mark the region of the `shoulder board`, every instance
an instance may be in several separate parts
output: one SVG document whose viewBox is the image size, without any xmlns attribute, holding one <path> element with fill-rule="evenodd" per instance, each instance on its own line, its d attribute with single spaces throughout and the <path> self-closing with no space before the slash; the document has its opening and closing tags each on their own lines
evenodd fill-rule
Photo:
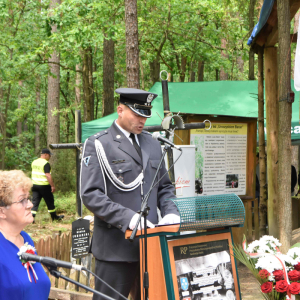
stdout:
<svg viewBox="0 0 300 300">
<path fill-rule="evenodd" d="M 102 136 L 107 134 L 108 132 L 108 130 L 104 130 L 104 131 L 99 132 L 94 135 L 90 136 L 89 138 L 90 140 L 94 140 L 100 138 Z"/>
<path fill-rule="evenodd" d="M 143 130 L 142 133 L 150 135 L 152 135 L 150 132 Z"/>
</svg>

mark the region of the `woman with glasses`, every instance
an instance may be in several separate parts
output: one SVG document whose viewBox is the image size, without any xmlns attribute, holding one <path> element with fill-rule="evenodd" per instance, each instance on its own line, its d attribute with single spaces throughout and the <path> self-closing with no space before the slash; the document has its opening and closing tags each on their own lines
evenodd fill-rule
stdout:
<svg viewBox="0 0 300 300">
<path fill-rule="evenodd" d="M 29 198 L 29 192 L 32 186 L 31 180 L 21 171 L 15 170 L 11 171 L 0 171 L 0 300 L 47 300 L 50 290 L 50 281 L 43 268 L 40 263 L 28 263 L 20 259 L 20 253 L 24 252 L 36 254 L 33 241 L 27 233 L 23 230 L 27 224 L 32 223 L 33 219 L 31 212 L 32 204 Z"/>
</svg>

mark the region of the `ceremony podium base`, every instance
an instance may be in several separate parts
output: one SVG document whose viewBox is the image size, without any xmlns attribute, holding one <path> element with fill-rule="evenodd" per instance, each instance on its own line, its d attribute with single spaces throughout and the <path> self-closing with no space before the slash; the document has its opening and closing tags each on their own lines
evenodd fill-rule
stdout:
<svg viewBox="0 0 300 300">
<path fill-rule="evenodd" d="M 210 230 L 199 232 L 179 232 L 179 225 L 174 225 L 170 226 L 163 226 L 152 229 L 148 229 L 148 262 L 149 284 L 149 299 L 188 300 L 212 299 L 227 300 L 241 299 L 236 264 L 231 248 L 232 240 L 231 228 L 217 228 Z M 136 236 L 140 238 L 141 284 L 141 290 L 143 294 L 143 284 L 142 280 L 144 261 L 144 241 L 140 230 Z M 131 231 L 126 232 L 126 238 L 130 237 Z"/>
<path fill-rule="evenodd" d="M 240 198 L 235 194 L 229 194 L 169 199 L 165 201 L 173 201 L 177 208 L 180 215 L 180 224 L 169 226 L 162 226 L 147 230 L 147 249 L 148 257 L 147 262 L 149 277 L 149 300 L 241 300 L 237 268 L 232 249 L 233 242 L 231 227 L 242 227 L 245 221 L 245 208 Z M 144 241 L 143 236 L 139 230 L 136 236 L 140 238 L 140 251 L 141 279 L 144 273 Z M 132 231 L 128 231 L 125 236 L 128 240 Z M 143 294 L 143 284 L 141 280 L 141 289 Z"/>
</svg>

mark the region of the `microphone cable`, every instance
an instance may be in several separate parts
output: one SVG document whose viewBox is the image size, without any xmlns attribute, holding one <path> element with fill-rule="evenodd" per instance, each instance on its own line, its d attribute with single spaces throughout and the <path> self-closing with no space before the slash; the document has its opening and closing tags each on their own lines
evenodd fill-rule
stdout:
<svg viewBox="0 0 300 300">
<path fill-rule="evenodd" d="M 104 284 L 113 291 L 117 294 L 123 299 L 128 300 L 128 298 L 127 298 L 120 293 L 116 290 L 103 280 L 94 273 L 86 268 L 84 267 L 82 267 L 82 271 L 83 270 L 89 273 L 99 280 L 101 282 Z"/>
</svg>

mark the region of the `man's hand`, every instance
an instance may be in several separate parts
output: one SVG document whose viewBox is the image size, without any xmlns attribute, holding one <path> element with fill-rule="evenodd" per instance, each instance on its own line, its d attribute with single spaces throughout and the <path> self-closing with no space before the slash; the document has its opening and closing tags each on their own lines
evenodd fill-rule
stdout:
<svg viewBox="0 0 300 300">
<path fill-rule="evenodd" d="M 134 229 L 139 217 L 139 214 L 136 213 L 132 218 L 129 224 L 129 228 L 132 230 Z M 143 230 L 144 228 L 144 216 L 143 218 L 142 216 L 141 221 L 138 227 L 138 230 L 141 230 L 141 225 Z M 147 220 L 147 227 L 151 228 L 155 228 L 154 224 Z"/>
<path fill-rule="evenodd" d="M 55 186 L 51 186 L 51 192 L 54 193 L 55 191 Z"/>
<path fill-rule="evenodd" d="M 180 223 L 180 216 L 179 216 L 175 214 L 168 214 L 157 224 L 160 225 L 165 225 L 176 224 Z"/>
</svg>

